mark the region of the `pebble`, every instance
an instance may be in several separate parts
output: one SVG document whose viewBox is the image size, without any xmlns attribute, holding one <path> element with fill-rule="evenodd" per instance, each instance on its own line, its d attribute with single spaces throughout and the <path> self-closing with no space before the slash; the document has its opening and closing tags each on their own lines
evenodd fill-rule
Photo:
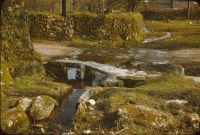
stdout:
<svg viewBox="0 0 200 135">
<path fill-rule="evenodd" d="M 96 103 L 96 101 L 94 99 L 90 99 L 86 102 L 87 104 L 88 105 L 94 106 Z"/>
<path fill-rule="evenodd" d="M 188 103 L 189 102 L 185 100 L 181 100 L 175 99 L 177 100 L 170 100 L 166 101 L 167 104 L 171 103 L 175 103 L 180 105 L 184 105 Z"/>
<path fill-rule="evenodd" d="M 85 135 L 87 135 L 91 133 L 91 130 L 84 130 L 83 133 Z"/>
</svg>

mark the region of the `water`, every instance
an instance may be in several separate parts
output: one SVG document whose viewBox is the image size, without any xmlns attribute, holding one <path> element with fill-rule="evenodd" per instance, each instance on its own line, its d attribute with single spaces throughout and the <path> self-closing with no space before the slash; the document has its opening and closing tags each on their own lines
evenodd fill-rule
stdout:
<svg viewBox="0 0 200 135">
<path fill-rule="evenodd" d="M 64 83 L 65 83 L 72 86 L 75 89 L 83 89 L 88 86 L 98 86 L 100 85 L 102 81 L 106 79 L 106 75 L 101 73 L 97 71 L 93 71 L 92 75 L 91 73 L 84 72 L 86 73 L 83 74 L 91 74 L 90 76 L 84 77 L 78 77 L 78 71 L 77 73 L 77 71 L 81 69 L 73 68 L 69 68 L 66 73 L 65 77 L 61 79 L 62 78 L 55 79 L 55 82 Z M 79 75 L 80 76 L 85 76 L 83 75 Z"/>
<path fill-rule="evenodd" d="M 76 80 L 77 69 L 75 68 L 70 68 L 67 72 L 67 76 L 68 80 Z"/>
<path fill-rule="evenodd" d="M 171 38 L 172 37 L 172 33 L 168 32 L 166 32 L 166 35 L 161 37 L 155 38 L 148 38 L 143 41 L 143 43 L 150 43 L 150 42 L 162 40 L 167 38 Z"/>
<path fill-rule="evenodd" d="M 70 126 L 69 124 L 71 123 L 73 119 L 77 109 L 77 102 L 82 94 L 86 91 L 82 89 L 73 89 L 72 93 L 68 98 L 64 99 L 64 100 L 61 106 L 62 110 L 58 117 L 59 120 L 62 124 Z"/>
</svg>

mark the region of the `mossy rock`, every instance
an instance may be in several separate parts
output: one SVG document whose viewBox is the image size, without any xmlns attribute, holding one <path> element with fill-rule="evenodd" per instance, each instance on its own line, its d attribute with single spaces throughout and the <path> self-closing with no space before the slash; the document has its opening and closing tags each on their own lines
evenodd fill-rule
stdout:
<svg viewBox="0 0 200 135">
<path fill-rule="evenodd" d="M 171 116 L 172 115 L 168 115 L 158 110 L 142 105 L 125 105 L 119 108 L 124 108 L 128 111 L 129 115 L 129 117 L 131 117 L 133 122 L 140 125 L 160 127 L 166 127 L 170 125 L 172 123 L 173 119 Z"/>
<path fill-rule="evenodd" d="M 5 64 L 1 64 L 1 69 L 0 73 L 1 81 L 1 85 L 5 84 L 9 84 L 14 82 L 14 81 L 11 75 L 10 74 L 9 69 Z"/>
<path fill-rule="evenodd" d="M 28 118 L 26 114 L 23 110 L 23 109 L 19 107 L 14 107 L 16 108 L 13 108 L 9 110 L 3 114 L 1 116 L 1 129 L 7 134 L 24 134 L 28 132 L 30 128 L 30 123 Z"/>
<path fill-rule="evenodd" d="M 58 104 L 57 101 L 52 98 L 48 96 L 38 96 L 33 103 L 30 110 L 30 114 L 34 120 L 38 120 L 36 121 L 42 120 L 50 116 L 50 115 L 53 110 L 55 105 Z"/>
</svg>

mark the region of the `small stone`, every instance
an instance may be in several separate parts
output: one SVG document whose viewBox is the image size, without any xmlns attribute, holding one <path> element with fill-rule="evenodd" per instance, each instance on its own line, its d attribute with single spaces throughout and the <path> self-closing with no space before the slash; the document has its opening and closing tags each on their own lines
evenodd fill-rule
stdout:
<svg viewBox="0 0 200 135">
<path fill-rule="evenodd" d="M 63 135 L 75 135 L 75 133 L 71 131 L 70 132 L 64 133 L 61 134 Z"/>
<path fill-rule="evenodd" d="M 175 104 L 184 105 L 188 103 L 189 102 L 185 100 L 181 100 L 175 99 L 177 100 L 170 100 L 166 101 L 166 104 L 175 103 Z"/>
<path fill-rule="evenodd" d="M 48 25 L 46 25 L 47 30 L 51 27 Z"/>
<path fill-rule="evenodd" d="M 59 86 L 55 88 L 56 91 L 60 91 L 61 90 L 61 86 L 60 88 Z"/>
<path fill-rule="evenodd" d="M 91 130 L 84 130 L 83 133 L 85 135 L 91 134 Z"/>
<path fill-rule="evenodd" d="M 21 106 L 24 111 L 27 111 L 28 109 L 28 107 L 29 109 L 33 100 L 25 97 L 25 98 L 20 99 L 18 103 L 18 106 Z"/>
<path fill-rule="evenodd" d="M 136 74 L 136 76 L 147 76 L 145 75 L 149 74 L 144 71 L 138 71 L 134 74 Z"/>
<path fill-rule="evenodd" d="M 56 37 L 55 36 L 54 33 L 49 33 L 49 37 L 52 38 Z"/>
<path fill-rule="evenodd" d="M 90 106 L 86 108 L 88 108 L 88 110 L 93 111 L 94 111 L 94 108 Z"/>
<path fill-rule="evenodd" d="M 123 109 L 119 108 L 117 111 L 117 115 L 121 117 L 128 115 L 128 111 L 124 108 Z"/>
<path fill-rule="evenodd" d="M 102 129 L 101 134 L 105 134 L 105 131 L 103 130 Z"/>
<path fill-rule="evenodd" d="M 96 103 L 97 102 L 93 99 L 91 99 L 86 102 L 87 106 L 94 106 Z"/>
<path fill-rule="evenodd" d="M 45 128 L 40 128 L 41 133 L 44 134 L 46 133 L 44 129 Z"/>
<path fill-rule="evenodd" d="M 41 128 L 45 127 L 41 124 L 36 124 L 35 127 Z"/>
<path fill-rule="evenodd" d="M 198 114 L 196 113 L 191 113 L 193 114 L 189 115 L 190 121 L 194 128 L 198 129 L 200 125 L 200 118 Z"/>
</svg>

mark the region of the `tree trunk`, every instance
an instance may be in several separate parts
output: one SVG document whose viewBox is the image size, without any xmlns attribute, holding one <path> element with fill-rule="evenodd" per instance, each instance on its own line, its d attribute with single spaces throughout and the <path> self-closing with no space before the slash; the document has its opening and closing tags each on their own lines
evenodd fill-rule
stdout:
<svg viewBox="0 0 200 135">
<path fill-rule="evenodd" d="M 190 18 L 190 0 L 188 0 L 188 12 L 187 17 L 189 21 Z"/>
<path fill-rule="evenodd" d="M 105 9 L 104 4 L 104 0 L 102 0 L 102 12 L 104 15 L 104 7 Z"/>
<path fill-rule="evenodd" d="M 108 12 L 111 12 L 112 0 L 109 0 Z"/>
<path fill-rule="evenodd" d="M 34 3 L 35 11 L 37 11 L 37 0 L 34 0 Z"/>
<path fill-rule="evenodd" d="M 101 13 L 101 0 L 99 0 L 99 13 Z"/>
<path fill-rule="evenodd" d="M 52 7 L 52 14 L 54 11 L 54 4 L 53 0 L 52 1 L 51 5 L 52 3 L 51 7 L 52 5 L 51 9 Z"/>
<path fill-rule="evenodd" d="M 66 0 L 62 0 L 62 16 L 66 17 Z"/>
</svg>

